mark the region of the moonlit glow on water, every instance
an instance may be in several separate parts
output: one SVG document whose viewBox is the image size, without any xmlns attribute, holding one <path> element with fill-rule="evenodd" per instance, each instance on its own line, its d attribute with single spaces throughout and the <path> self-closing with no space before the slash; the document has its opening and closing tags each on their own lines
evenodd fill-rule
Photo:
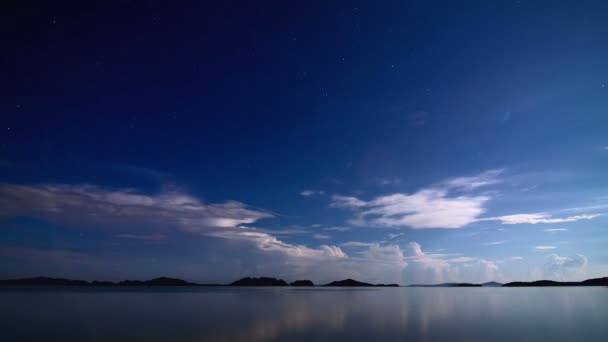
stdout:
<svg viewBox="0 0 608 342">
<path fill-rule="evenodd" d="M 227 288 L 79 289 L 2 289 L 0 293 L 2 334 L 10 340 L 33 341 L 44 339 L 68 341 L 127 341 L 139 338 L 146 341 L 302 341 L 310 340 L 359 341 L 381 340 L 392 341 L 414 340 L 421 341 L 540 341 L 581 341 L 602 340 L 608 333 L 607 287 L 592 288 L 407 288 L 355 289 L 335 288 Z"/>
</svg>

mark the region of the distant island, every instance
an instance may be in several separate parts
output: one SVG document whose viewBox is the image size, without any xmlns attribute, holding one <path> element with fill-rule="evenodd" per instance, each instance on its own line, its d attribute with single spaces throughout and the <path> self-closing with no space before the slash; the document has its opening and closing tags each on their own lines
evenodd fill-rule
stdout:
<svg viewBox="0 0 608 342">
<path fill-rule="evenodd" d="M 333 287 L 397 287 L 400 285 L 396 284 L 374 284 L 362 282 L 351 279 L 346 279 L 344 280 L 338 281 L 334 281 L 322 286 Z"/>
<path fill-rule="evenodd" d="M 547 280 L 542 280 L 530 282 L 512 282 L 502 285 L 505 287 L 542 287 L 565 286 L 608 286 L 608 277 L 604 277 L 602 278 L 598 278 L 590 279 L 579 282 L 562 282 Z"/>
<path fill-rule="evenodd" d="M 40 277 L 0 280 L 0 286 L 250 286 L 260 287 L 264 286 L 297 287 L 310 287 L 319 286 L 308 280 L 298 280 L 288 283 L 282 279 L 267 277 L 245 277 L 228 284 L 202 284 L 189 282 L 181 279 L 165 277 L 161 277 L 143 281 L 137 280 L 125 280 L 117 282 L 105 281 L 95 281 L 75 280 L 62 278 Z M 493 282 L 488 282 L 480 284 L 470 283 L 413 284 L 407 287 L 556 287 L 560 286 L 564 287 L 569 286 L 608 286 L 608 277 L 590 279 L 578 282 L 563 282 L 548 280 L 543 280 L 528 282 L 512 282 L 504 284 Z M 343 279 L 345 280 L 334 281 L 320 286 L 327 287 L 398 287 L 401 285 L 395 284 L 375 284 L 363 282 L 351 279 Z"/>
</svg>

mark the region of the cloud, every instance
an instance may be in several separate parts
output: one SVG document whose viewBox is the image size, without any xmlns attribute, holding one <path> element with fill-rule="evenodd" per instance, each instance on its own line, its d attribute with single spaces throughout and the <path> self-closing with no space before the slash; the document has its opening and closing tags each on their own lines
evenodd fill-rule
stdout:
<svg viewBox="0 0 608 342">
<path fill-rule="evenodd" d="M 331 239 L 331 236 L 327 234 L 315 234 L 314 233 L 313 238 L 318 239 L 324 240 L 329 239 Z"/>
<path fill-rule="evenodd" d="M 499 176 L 504 172 L 504 169 L 497 169 L 493 170 L 489 170 L 477 175 L 468 177 L 460 177 L 449 179 L 442 183 L 449 188 L 452 188 L 466 190 L 473 190 L 483 186 L 486 186 L 496 184 L 500 182 Z"/>
<path fill-rule="evenodd" d="M 376 243 L 361 242 L 355 241 L 351 241 L 347 242 L 340 244 L 340 246 L 345 247 L 368 247 L 378 244 Z"/>
<path fill-rule="evenodd" d="M 378 197 L 368 202 L 353 197 L 335 196 L 331 207 L 347 208 L 358 211 L 356 217 L 349 222 L 358 226 L 400 227 L 425 228 L 460 228 L 475 221 L 477 217 L 485 211 L 483 204 L 490 199 L 486 196 L 466 196 L 450 197 L 446 190 L 436 189 L 424 189 L 412 194 L 396 194 Z"/>
<path fill-rule="evenodd" d="M 329 205 L 332 207 L 339 208 L 354 209 L 362 207 L 366 207 L 367 203 L 355 197 L 350 196 L 332 195 L 332 203 Z"/>
<path fill-rule="evenodd" d="M 90 185 L 28 185 L 0 184 L 0 216 L 30 216 L 41 217 L 79 225 L 100 226 L 107 228 L 123 229 L 139 223 L 149 228 L 177 227 L 181 231 L 197 232 L 210 228 L 230 228 L 253 223 L 261 219 L 273 217 L 271 213 L 263 210 L 252 208 L 243 203 L 235 201 L 227 201 L 223 203 L 204 203 L 198 199 L 184 192 L 176 190 L 166 191 L 156 194 L 144 194 L 131 189 L 108 189 Z"/>
<path fill-rule="evenodd" d="M 581 254 L 576 254 L 571 257 L 562 256 L 555 254 L 550 254 L 547 258 L 542 268 L 543 275 L 548 278 L 562 280 L 573 280 L 569 278 L 580 278 L 584 275 L 584 271 L 588 262 L 587 257 Z"/>
<path fill-rule="evenodd" d="M 336 231 L 343 232 L 352 230 L 352 227 L 344 227 L 338 226 L 335 226 L 331 227 L 323 228 L 323 230 L 328 231 Z"/>
<path fill-rule="evenodd" d="M 531 213 L 529 214 L 516 214 L 485 218 L 479 219 L 479 221 L 499 221 L 503 224 L 522 224 L 555 223 L 572 222 L 582 220 L 590 220 L 603 215 L 601 214 L 587 214 L 564 217 L 559 218 L 555 218 L 551 215 L 547 213 Z"/>
<path fill-rule="evenodd" d="M 568 229 L 562 228 L 551 228 L 550 229 L 546 229 L 542 230 L 545 232 L 549 232 L 553 233 L 558 232 L 563 232 L 568 231 Z"/>
<path fill-rule="evenodd" d="M 392 233 L 388 234 L 387 238 L 390 240 L 392 240 L 393 239 L 404 235 L 404 233 Z"/>
<path fill-rule="evenodd" d="M 470 257 L 456 257 L 458 258 L 449 259 L 450 262 L 458 263 L 469 262 L 475 261 L 477 259 Z"/>
<path fill-rule="evenodd" d="M 418 242 L 410 242 L 406 251 L 406 259 L 410 265 L 406 271 L 409 283 L 424 283 L 429 284 L 445 282 L 482 282 L 499 279 L 500 271 L 498 266 L 495 262 L 479 258 L 463 256 L 453 258 L 445 254 L 436 254 L 426 253 Z"/>
<path fill-rule="evenodd" d="M 501 181 L 497 178 L 504 170 L 489 170 L 478 175 L 467 177 L 452 178 L 439 183 L 435 186 L 421 189 L 413 193 L 398 193 L 376 197 L 368 201 L 352 196 L 336 195 L 332 196 L 331 207 L 353 210 L 356 216 L 349 221 L 352 225 L 361 226 L 392 227 L 409 227 L 417 229 L 432 228 L 460 228 L 478 220 L 479 216 L 485 212 L 485 204 L 491 199 L 488 195 L 454 194 L 455 190 L 461 190 L 472 191 L 480 187 L 495 184 Z"/>
<path fill-rule="evenodd" d="M 491 242 L 483 243 L 484 246 L 487 246 L 500 245 L 505 243 L 505 241 L 494 241 L 496 242 Z"/>
<path fill-rule="evenodd" d="M 300 192 L 300 195 L 305 197 L 309 197 L 315 195 L 324 195 L 325 193 L 324 191 L 318 190 L 304 190 Z"/>
<path fill-rule="evenodd" d="M 403 181 L 399 178 L 377 178 L 376 177 L 375 182 L 378 186 L 398 185 Z"/>
<path fill-rule="evenodd" d="M 558 248 L 555 246 L 548 246 L 542 245 L 540 246 L 536 246 L 535 249 L 538 250 L 550 250 Z"/>
<path fill-rule="evenodd" d="M 219 238 L 237 240 L 253 244 L 258 249 L 264 251 L 269 251 L 281 253 L 293 257 L 316 258 L 346 258 L 347 256 L 338 246 L 322 245 L 317 248 L 310 248 L 303 245 L 297 245 L 286 243 L 267 233 L 251 231 L 223 230 L 216 230 L 216 231 L 205 233 L 205 235 Z"/>
</svg>

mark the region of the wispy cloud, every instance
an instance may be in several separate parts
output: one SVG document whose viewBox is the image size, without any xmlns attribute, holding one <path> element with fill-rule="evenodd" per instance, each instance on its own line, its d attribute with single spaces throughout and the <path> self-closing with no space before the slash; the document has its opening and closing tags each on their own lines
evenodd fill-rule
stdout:
<svg viewBox="0 0 608 342">
<path fill-rule="evenodd" d="M 352 230 L 352 227 L 334 226 L 330 227 L 323 228 L 323 230 L 328 231 L 333 231 L 344 232 Z"/>
<path fill-rule="evenodd" d="M 320 234 L 315 234 L 314 233 L 313 238 L 321 240 L 326 240 L 331 239 L 331 236 L 327 234 L 323 234 L 319 233 Z"/>
<path fill-rule="evenodd" d="M 302 245 L 297 245 L 286 243 L 267 233 L 250 231 L 239 231 L 231 229 L 229 230 L 217 230 L 205 234 L 209 236 L 227 239 L 238 240 L 251 243 L 260 250 L 264 251 L 279 252 L 294 257 L 320 258 L 324 257 L 337 258 L 346 258 L 347 256 L 338 246 L 322 245 L 317 248 L 312 248 Z"/>
<path fill-rule="evenodd" d="M 309 197 L 315 195 L 324 195 L 325 193 L 324 191 L 320 190 L 304 190 L 300 192 L 300 195 L 305 197 Z"/>
<path fill-rule="evenodd" d="M 197 232 L 209 228 L 230 228 L 253 223 L 261 219 L 273 217 L 271 213 L 263 210 L 252 208 L 241 202 L 229 201 L 222 203 L 204 203 L 198 199 L 182 191 L 175 190 L 162 192 L 157 194 L 144 194 L 131 189 L 108 189 L 90 185 L 28 185 L 0 184 L 0 216 L 35 216 L 58 220 L 68 223 L 96 226 L 102 225 L 106 228 L 122 229 L 126 226 L 134 226 L 134 223 L 143 223 L 149 228 L 175 227 L 183 231 Z"/>
<path fill-rule="evenodd" d="M 550 214 L 546 213 L 530 213 L 528 214 L 516 214 L 484 218 L 478 220 L 481 221 L 499 221 L 503 224 L 532 224 L 547 223 L 552 224 L 557 223 L 572 222 L 582 220 L 590 220 L 603 215 L 601 214 L 587 214 L 563 217 L 554 217 Z"/>
<path fill-rule="evenodd" d="M 459 228 L 476 221 L 479 216 L 485 212 L 485 203 L 491 199 L 486 195 L 454 195 L 452 190 L 457 189 L 473 190 L 479 187 L 499 182 L 497 177 L 504 171 L 500 170 L 490 170 L 478 175 L 470 177 L 453 178 L 440 183 L 434 187 L 424 188 L 414 193 L 398 193 L 376 197 L 368 201 L 353 196 L 333 195 L 331 207 L 353 210 L 356 214 L 354 218 L 349 221 L 352 225 L 361 226 L 392 227 L 408 227 L 420 229 L 427 228 Z"/>
<path fill-rule="evenodd" d="M 542 231 L 547 232 L 553 233 L 560 232 L 564 232 L 569 230 L 565 228 L 548 228 L 550 229 L 545 229 Z"/>
<path fill-rule="evenodd" d="M 354 197 L 340 196 L 334 196 L 332 207 L 348 208 L 357 211 L 357 215 L 349 223 L 360 226 L 401 227 L 424 228 L 460 228 L 472 222 L 485 211 L 482 205 L 490 199 L 486 196 L 466 196 L 450 197 L 446 190 L 434 189 L 424 189 L 412 194 L 396 194 L 378 197 L 370 201 L 364 201 Z"/>
<path fill-rule="evenodd" d="M 505 243 L 505 241 L 496 241 L 492 242 L 488 242 L 482 244 L 485 246 L 501 245 Z"/>
<path fill-rule="evenodd" d="M 442 183 L 449 188 L 453 188 L 467 190 L 473 190 L 483 186 L 493 185 L 502 181 L 499 177 L 504 171 L 504 169 L 496 169 L 494 170 L 489 170 L 477 175 L 468 177 L 460 177 L 449 179 Z"/>
<path fill-rule="evenodd" d="M 337 208 L 354 209 L 364 207 L 368 204 L 364 201 L 352 196 L 332 195 L 332 203 L 329 205 L 332 207 Z"/>
<path fill-rule="evenodd" d="M 350 241 L 348 242 L 347 242 L 340 244 L 340 246 L 345 247 L 367 247 L 372 246 L 378 244 L 376 243 L 364 242 L 354 241 Z"/>
<path fill-rule="evenodd" d="M 555 246 L 539 245 L 541 246 L 536 246 L 535 249 L 538 250 L 550 250 L 558 248 Z"/>
</svg>

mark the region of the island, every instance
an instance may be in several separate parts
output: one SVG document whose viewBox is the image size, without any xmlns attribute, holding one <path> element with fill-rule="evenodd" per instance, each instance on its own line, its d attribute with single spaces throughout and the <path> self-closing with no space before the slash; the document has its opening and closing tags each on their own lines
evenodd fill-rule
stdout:
<svg viewBox="0 0 608 342">
<path fill-rule="evenodd" d="M 400 285 L 396 284 L 374 284 L 362 282 L 355 280 L 348 278 L 350 279 L 346 279 L 338 281 L 334 281 L 330 283 L 324 285 L 322 286 L 331 287 L 397 287 Z"/>
<path fill-rule="evenodd" d="M 301 286 L 310 287 L 315 286 L 313 282 L 309 280 L 297 280 L 295 281 L 290 283 L 289 285 L 292 286 Z"/>
<path fill-rule="evenodd" d="M 511 282 L 503 285 L 503 287 L 542 287 L 565 286 L 608 286 L 608 277 L 604 277 L 602 278 L 598 278 L 590 279 L 579 282 L 563 282 L 548 280 L 542 280 L 530 282 Z"/>
<path fill-rule="evenodd" d="M 266 277 L 255 278 L 251 277 L 246 277 L 233 282 L 229 286 L 288 286 L 288 283 L 281 279 Z"/>
</svg>

